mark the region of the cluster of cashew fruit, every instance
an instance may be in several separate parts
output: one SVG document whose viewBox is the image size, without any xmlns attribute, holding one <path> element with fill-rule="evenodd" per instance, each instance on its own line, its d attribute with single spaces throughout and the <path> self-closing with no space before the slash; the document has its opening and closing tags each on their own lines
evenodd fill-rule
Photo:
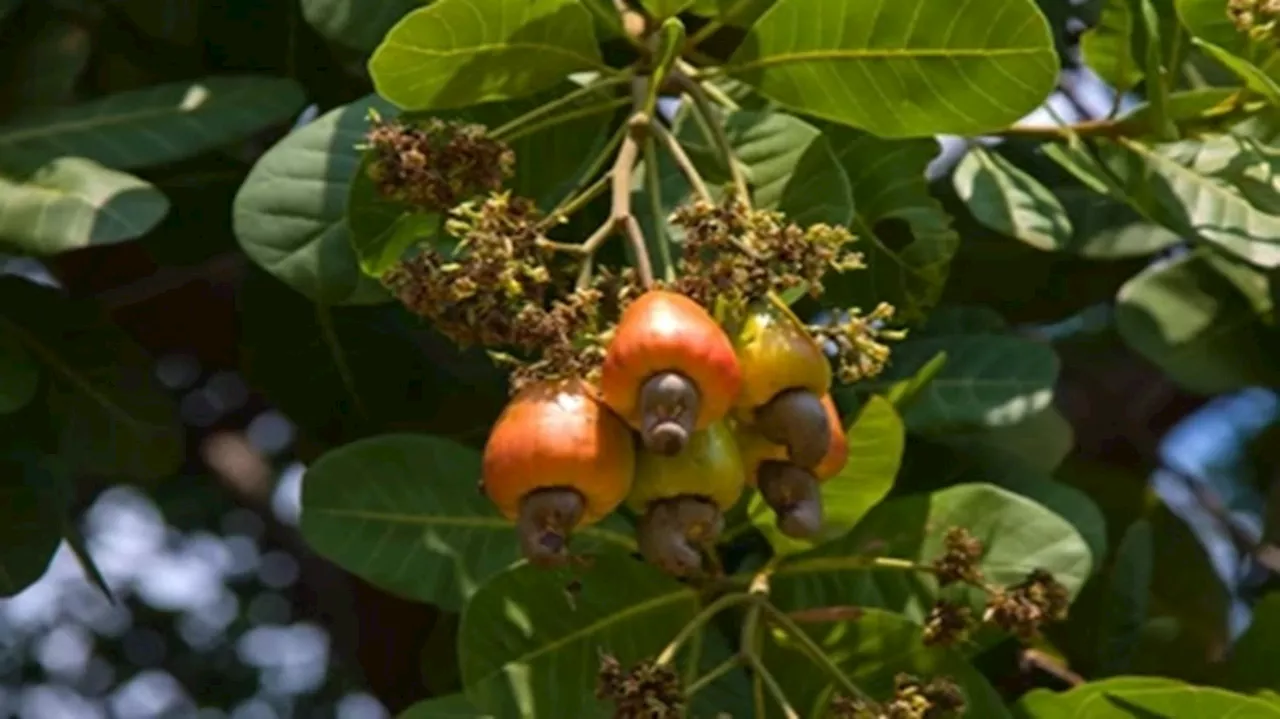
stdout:
<svg viewBox="0 0 1280 719">
<path fill-rule="evenodd" d="M 498 509 L 515 523 L 524 554 L 531 562 L 549 565 L 565 561 L 571 531 L 600 521 L 625 502 L 639 517 L 636 542 L 644 558 L 678 577 L 695 574 L 724 527 L 724 514 L 741 499 L 744 485 L 755 486 L 776 514 L 778 530 L 792 537 L 811 537 L 822 528 L 822 504 L 818 484 L 841 471 L 848 457 L 845 434 L 829 393 L 833 375 L 826 355 L 792 312 L 776 298 L 761 299 L 723 327 L 704 308 L 683 294 L 657 289 L 644 293 L 625 309 L 610 340 L 597 384 L 580 379 L 542 382 L 523 388 L 511 401 L 494 426 L 483 454 L 483 487 Z"/>
</svg>

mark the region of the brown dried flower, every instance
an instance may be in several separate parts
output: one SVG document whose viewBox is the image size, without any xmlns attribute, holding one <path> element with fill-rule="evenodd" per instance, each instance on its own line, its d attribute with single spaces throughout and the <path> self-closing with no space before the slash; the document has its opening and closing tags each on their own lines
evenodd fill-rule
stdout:
<svg viewBox="0 0 1280 719">
<path fill-rule="evenodd" d="M 989 598 L 983 620 L 1012 633 L 1025 640 L 1035 637 L 1042 625 L 1049 621 L 1062 621 L 1067 617 L 1069 606 L 1069 593 L 1047 570 L 1035 569 L 1020 583 L 994 592 Z"/>
<path fill-rule="evenodd" d="M 963 527 L 951 527 L 944 536 L 944 553 L 933 562 L 934 571 L 939 585 L 944 587 L 957 582 L 978 583 L 983 580 L 979 565 L 984 549 L 982 543 Z"/>
<path fill-rule="evenodd" d="M 962 690 L 949 678 L 937 678 L 926 683 L 915 677 L 905 674 L 898 674 L 895 678 L 895 694 L 889 701 L 882 703 L 860 698 L 852 698 L 837 694 L 830 703 L 828 716 L 832 719 L 943 719 L 964 715 L 966 703 Z"/>
<path fill-rule="evenodd" d="M 927 646 L 941 645 L 948 646 L 966 638 L 974 623 L 971 609 L 967 606 L 945 600 L 937 600 L 926 619 L 923 635 L 923 643 Z"/>
<path fill-rule="evenodd" d="M 437 211 L 445 211 L 478 195 L 499 190 L 514 171 L 515 155 L 508 145 L 489 136 L 485 126 L 431 118 L 410 125 L 398 120 L 384 121 L 375 114 L 372 127 L 366 136 L 368 149 L 373 153 L 368 173 L 381 194 L 404 203 Z"/>
<path fill-rule="evenodd" d="M 650 661 L 640 661 L 626 673 L 616 658 L 602 653 L 596 692 L 597 699 L 612 701 L 615 706 L 614 719 L 679 719 L 684 716 L 685 698 L 680 678 L 674 669 L 668 665 L 660 665 Z"/>
<path fill-rule="evenodd" d="M 855 239 L 845 228 L 817 224 L 804 228 L 788 222 L 781 212 L 752 209 L 739 199 L 729 195 L 719 206 L 702 200 L 677 208 L 670 221 L 684 231 L 683 252 L 677 264 L 680 276 L 673 287 L 707 307 L 718 299 L 739 305 L 773 291 L 779 293 L 805 286 L 811 295 L 817 297 L 823 292 L 822 278 L 830 270 L 844 271 L 863 267 L 861 254 L 846 251 L 844 247 Z"/>
</svg>

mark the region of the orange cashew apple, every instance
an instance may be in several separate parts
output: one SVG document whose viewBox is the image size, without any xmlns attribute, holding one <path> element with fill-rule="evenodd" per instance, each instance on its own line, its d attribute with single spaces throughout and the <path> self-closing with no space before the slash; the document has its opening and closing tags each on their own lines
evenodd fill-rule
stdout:
<svg viewBox="0 0 1280 719">
<path fill-rule="evenodd" d="M 832 377 L 830 363 L 819 345 L 789 308 L 777 298 L 771 297 L 752 305 L 736 336 L 735 346 L 743 379 L 741 391 L 735 404 L 735 415 L 741 422 L 753 426 L 764 437 L 787 448 L 789 460 L 800 467 L 814 468 L 825 454 L 835 432 L 819 399 L 831 389 Z"/>
<path fill-rule="evenodd" d="M 742 495 L 745 477 L 740 452 L 732 431 L 725 422 L 719 421 L 691 435 L 684 451 L 674 457 L 642 451 L 637 456 L 635 481 L 626 503 L 641 516 L 637 527 L 637 542 L 642 555 L 651 563 L 676 576 L 686 576 L 696 573 L 703 563 L 700 548 L 711 547 L 724 529 L 723 513 L 735 505 Z"/>
<path fill-rule="evenodd" d="M 628 426 L 596 399 L 594 388 L 579 380 L 534 383 L 519 392 L 504 409 L 492 429 L 485 446 L 482 469 L 483 490 L 501 513 L 517 523 L 517 532 L 524 556 L 533 563 L 552 566 L 566 561 L 569 536 L 575 528 L 596 523 L 618 508 L 631 489 L 635 470 L 634 440 Z"/>
<path fill-rule="evenodd" d="M 820 485 L 843 470 L 848 460 L 848 444 L 838 412 L 829 394 L 824 394 L 819 402 L 832 429 L 826 450 L 820 460 L 811 470 L 798 466 L 789 460 L 786 448 L 766 438 L 754 427 L 739 424 L 735 433 L 738 441 L 747 483 L 758 488 L 763 499 L 775 512 L 779 529 L 786 535 L 798 538 L 812 537 L 822 529 L 823 513 Z"/>
<path fill-rule="evenodd" d="M 702 430 L 727 414 L 741 386 L 741 375 L 732 343 L 718 324 L 699 304 L 679 293 L 652 289 L 639 297 L 623 311 L 602 365 L 600 383 L 604 402 L 640 432 L 644 446 L 651 452 L 670 456 L 681 452 L 695 431 Z"/>
</svg>

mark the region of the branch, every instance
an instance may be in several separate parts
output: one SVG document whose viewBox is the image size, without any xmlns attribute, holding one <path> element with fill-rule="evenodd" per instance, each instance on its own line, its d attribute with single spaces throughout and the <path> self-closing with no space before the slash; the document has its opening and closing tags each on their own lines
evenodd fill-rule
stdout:
<svg viewBox="0 0 1280 719">
<path fill-rule="evenodd" d="M 690 78 L 682 72 L 675 72 L 672 77 L 691 100 L 695 113 L 700 117 L 714 147 L 729 170 L 738 199 L 744 202 L 750 203 L 748 184 L 723 127 L 716 117 L 701 83 Z"/>
</svg>

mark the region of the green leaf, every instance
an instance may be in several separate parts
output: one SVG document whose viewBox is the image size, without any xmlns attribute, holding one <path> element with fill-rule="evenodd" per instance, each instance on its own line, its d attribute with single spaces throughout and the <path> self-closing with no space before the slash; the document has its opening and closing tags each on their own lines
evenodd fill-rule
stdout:
<svg viewBox="0 0 1280 719">
<path fill-rule="evenodd" d="M 766 536 L 777 555 L 793 554 L 805 551 L 844 535 L 887 495 L 892 488 L 901 463 L 905 444 L 905 432 L 902 421 L 890 402 L 880 397 L 871 397 L 863 406 L 856 419 L 846 431 L 850 459 L 842 471 L 821 484 L 824 519 L 822 531 L 812 540 L 800 540 L 789 538 L 777 529 L 774 513 L 763 501 L 759 492 L 752 493 L 749 510 L 752 523 Z"/>
<path fill-rule="evenodd" d="M 303 104 L 303 91 L 295 81 L 282 78 L 247 76 L 216 76 L 194 81 L 159 85 L 121 93 L 68 108 L 41 110 L 21 115 L 0 128 L 0 155 L 20 150 L 47 157 L 78 156 L 121 170 L 179 161 L 248 137 L 272 125 L 288 120 Z"/>
<path fill-rule="evenodd" d="M 492 577 L 471 599 L 463 613 L 459 651 L 463 677 L 468 696 L 479 708 L 500 717 L 579 717 L 587 719 L 613 717 L 612 708 L 594 698 L 601 652 L 612 655 L 625 667 L 657 654 L 694 615 L 699 607 L 696 592 L 650 566 L 621 555 L 603 556 L 579 574 L 522 565 Z M 575 577 L 582 589 L 571 596 L 564 588 Z"/>
<path fill-rule="evenodd" d="M 1278 347 L 1275 333 L 1264 325 L 1252 302 L 1271 304 L 1263 289 L 1253 301 L 1223 269 L 1232 265 L 1205 249 L 1148 267 L 1124 285 L 1118 294 L 1114 320 L 1118 331 L 1128 345 L 1162 369 L 1176 384 L 1190 391 L 1210 395 L 1255 385 L 1268 386 L 1280 381 L 1280 370 L 1273 361 Z"/>
<path fill-rule="evenodd" d="M 132 240 L 152 230 L 168 214 L 169 200 L 152 185 L 134 176 L 107 168 L 92 160 L 76 157 L 46 158 L 7 150 L 0 163 L 0 243 L 24 254 L 47 256 L 96 245 L 107 245 Z"/>
<path fill-rule="evenodd" d="M 14 277 L 0 277 L 0 332 L 18 341 L 40 364 L 49 381 L 47 401 L 57 429 L 59 454 L 73 473 L 139 482 L 165 478 L 180 465 L 183 455 L 184 432 L 171 397 L 155 378 L 151 359 L 119 329 L 107 323 L 95 307 L 68 300 L 57 291 Z"/>
<path fill-rule="evenodd" d="M 884 391 L 900 380 L 912 377 L 940 352 L 946 352 L 947 362 L 903 415 L 910 431 L 932 431 L 968 426 L 996 427 L 1013 424 L 1044 409 L 1051 402 L 1060 364 L 1052 347 L 1044 343 L 1004 334 L 983 334 L 936 336 L 921 334 L 893 345 L 889 368 L 877 379 L 852 386 L 854 391 Z"/>
<path fill-rule="evenodd" d="M 455 694 L 421 701 L 416 703 L 397 715 L 397 719 L 495 719 L 493 715 L 477 710 L 464 694 Z"/>
<path fill-rule="evenodd" d="M 1120 259 L 1146 256 L 1183 242 L 1183 238 L 1173 231 L 1145 219 L 1131 207 L 1108 196 L 1083 186 L 1055 187 L 1055 192 L 1073 225 L 1074 231 L 1068 243 L 1056 249 L 1099 260 Z"/>
<path fill-rule="evenodd" d="M 889 385 L 882 393 L 883 397 L 892 403 L 900 413 L 905 411 L 920 397 L 921 393 L 936 377 L 945 365 L 947 357 L 945 352 L 939 352 L 910 377 L 900 380 Z"/>
<path fill-rule="evenodd" d="M 362 273 L 353 250 L 346 218 L 348 189 L 361 158 L 356 148 L 367 129 L 367 112 L 372 108 L 389 112 L 389 106 L 372 94 L 333 110 L 288 135 L 260 157 L 242 184 L 233 204 L 234 229 L 242 250 L 258 265 L 311 300 L 325 304 L 370 304 L 388 301 L 390 297 L 380 284 Z"/>
<path fill-rule="evenodd" d="M 1180 234 L 1199 237 L 1244 260 L 1263 267 L 1280 267 L 1280 217 L 1256 206 L 1248 195 L 1240 190 L 1239 171 L 1244 167 L 1275 167 L 1276 158 L 1262 153 L 1242 139 L 1226 135 L 1213 135 L 1205 138 L 1153 146 L 1129 139 L 1100 143 L 1097 151 L 1123 189 L 1123 198 L 1142 214 Z"/>
<path fill-rule="evenodd" d="M 1155 132 L 1161 139 L 1174 139 L 1179 135 L 1168 114 L 1168 78 L 1162 55 L 1161 36 L 1161 18 L 1153 0 L 1130 0 L 1139 32 L 1134 55 L 1142 60 L 1146 80 L 1144 87 L 1145 100 L 1150 107 L 1150 113 Z M 1170 63 L 1175 68 L 1173 72 L 1180 73 L 1180 63 L 1175 61 Z M 1175 25 L 1174 32 L 1180 32 L 1180 28 Z"/>
<path fill-rule="evenodd" d="M 1273 591 L 1266 595 L 1252 607 L 1253 614 L 1249 627 L 1240 637 L 1232 648 L 1222 674 L 1222 684 L 1229 688 L 1251 692 L 1263 689 L 1280 691 L 1280 677 L 1274 672 L 1276 647 L 1280 637 L 1280 592 Z"/>
<path fill-rule="evenodd" d="M 550 88 L 574 71 L 606 70 L 594 37 L 592 16 L 578 0 L 438 0 L 430 6 L 413 11 L 391 29 L 370 60 L 369 67 L 377 93 L 404 110 L 443 110 L 517 98 Z"/>
<path fill-rule="evenodd" d="M 830 5 L 822 0 L 778 0 L 752 27 L 724 70 L 757 88 L 762 94 L 794 110 L 866 130 L 883 137 L 922 137 L 943 133 L 974 135 L 1002 129 L 1026 115 L 1049 96 L 1058 73 L 1059 63 L 1046 19 L 1030 0 L 975 0 L 958 12 L 950 4 L 921 0 Z"/>
<path fill-rule="evenodd" d="M 1037 567 L 1048 570 L 1075 596 L 1092 570 L 1090 550 L 1078 531 L 1065 519 L 1036 502 L 990 484 L 974 483 L 953 486 L 933 493 L 904 496 L 878 505 L 846 536 L 811 551 L 784 559 L 771 578 L 771 593 L 778 605 L 790 610 L 827 606 L 876 606 L 896 611 L 919 623 L 939 596 L 936 582 L 931 576 L 907 571 L 871 568 L 872 558 L 891 557 L 927 564 L 942 553 L 944 534 L 952 527 L 964 527 L 985 544 L 981 568 L 988 581 L 999 584 L 1016 583 Z M 981 598 L 969 591 L 970 599 L 976 602 Z"/>
<path fill-rule="evenodd" d="M 1153 528 L 1149 521 L 1140 519 L 1128 527 L 1116 551 L 1109 577 L 1107 601 L 1102 629 L 1104 638 L 1099 648 L 1101 672 L 1108 675 L 1117 674 L 1130 669 L 1149 611 L 1155 544 Z"/>
<path fill-rule="evenodd" d="M 952 178 L 957 192 L 975 218 L 987 227 L 1020 240 L 1038 249 L 1053 251 L 1068 243 L 1071 237 L 1072 226 L 1064 208 L 1054 195 L 1035 178 L 998 153 L 991 152 L 979 145 L 974 145 L 956 167 Z"/>
<path fill-rule="evenodd" d="M 615 113 L 605 109 L 520 136 L 509 144 L 516 156 L 515 174 L 505 185 L 513 194 L 533 199 L 543 211 L 549 212 L 576 188 L 598 153 L 602 151 L 613 133 Z M 354 172 L 347 201 L 351 243 L 365 273 L 379 277 L 415 245 L 428 244 L 442 235 L 443 214 L 421 211 L 381 195 L 367 172 L 370 159 L 367 154 Z M 487 104 L 455 112 L 434 114 L 445 119 L 480 124 L 496 128 L 581 87 L 566 80 L 549 90 L 530 97 L 508 102 Z M 614 99 L 612 91 L 604 90 L 584 97 L 567 108 L 568 112 L 602 106 L 602 98 Z M 428 115 L 414 114 L 400 117 L 407 122 L 421 121 Z"/>
<path fill-rule="evenodd" d="M 886 699 L 894 695 L 894 679 L 897 674 L 905 673 L 926 679 L 945 676 L 956 682 L 967 699 L 965 716 L 999 719 L 1010 716 L 1000 696 L 982 674 L 953 649 L 924 646 L 921 627 L 898 614 L 868 608 L 857 620 L 801 626 L 857 686 L 876 699 Z M 777 631 L 766 633 L 767 644 L 763 652 L 765 663 L 799 713 L 806 717 L 827 717 L 832 696 L 840 691 L 830 676 L 817 667 L 794 639 Z M 780 716 L 771 704 L 769 716 Z"/>
<path fill-rule="evenodd" d="M 13 413 L 28 405 L 35 397 L 40 384 L 40 366 L 14 334 L 0 330 L 0 415 Z"/>
<path fill-rule="evenodd" d="M 3 21 L 10 14 L 21 4 L 23 0 L 0 0 L 0 21 Z"/>
<path fill-rule="evenodd" d="M 936 308 L 925 320 L 923 324 L 914 334 L 934 337 L 1006 332 L 1009 327 L 1008 323 L 998 311 L 990 307 L 982 305 L 944 305 Z"/>
<path fill-rule="evenodd" d="M 949 265 L 958 248 L 959 238 L 952 228 L 952 219 L 930 193 L 925 174 L 926 167 L 939 153 L 936 139 L 890 140 L 836 126 L 826 126 L 824 132 L 851 183 L 856 214 L 850 227 L 860 240 L 854 248 L 865 254 L 867 269 L 829 278 L 826 299 L 840 305 L 870 308 L 882 301 L 894 304 L 902 321 L 917 321 L 937 302 L 948 275 Z"/>
<path fill-rule="evenodd" d="M 412 10 L 428 3 L 432 0 L 376 0 L 372 2 L 352 0 L 301 0 L 302 13 L 306 21 L 324 37 L 360 51 L 370 52 L 375 49 L 395 23 Z"/>
<path fill-rule="evenodd" d="M 1096 74 L 1119 92 L 1124 92 L 1135 87 L 1143 78 L 1143 69 L 1135 57 L 1133 44 L 1138 22 L 1131 9 L 1130 0 L 1103 0 L 1101 13 L 1096 24 L 1081 35 L 1080 46 L 1085 62 Z"/>
<path fill-rule="evenodd" d="M 49 485 L 52 479 L 40 466 L 28 461 L 15 461 L 15 457 L 4 457 L 0 479 L 0 599 L 18 594 L 43 576 L 61 541 L 61 522 L 50 506 Z"/>
<path fill-rule="evenodd" d="M 1280 708 L 1260 698 L 1249 697 L 1213 687 L 1195 686 L 1167 678 L 1127 676 L 1086 683 L 1061 694 L 1042 689 L 1032 690 L 1020 699 L 1015 708 L 1016 715 L 1028 719 L 1069 719 L 1073 717 L 1088 717 L 1092 719 L 1153 719 L 1157 717 L 1226 717 L 1272 719 L 1280 716 Z"/>
<path fill-rule="evenodd" d="M 1016 423 L 977 429 L 949 429 L 931 436 L 943 443 L 992 462 L 1019 461 L 1040 471 L 1051 472 L 1058 467 L 1074 447 L 1075 436 L 1073 427 L 1057 408 L 1050 406 Z"/>
<path fill-rule="evenodd" d="M 1243 80 L 1247 87 L 1265 98 L 1273 105 L 1280 107 L 1280 84 L 1270 77 L 1264 70 L 1244 59 L 1218 46 L 1199 38 L 1193 38 L 1192 41 L 1209 55 Z"/>
<path fill-rule="evenodd" d="M 323 555 L 365 579 L 404 596 L 451 609 L 459 609 L 487 578 L 520 559 L 513 523 L 502 517 L 477 488 L 480 477 L 480 454 L 446 439 L 421 435 L 391 434 L 359 440 L 328 452 L 310 466 L 303 480 L 301 531 L 310 545 Z M 627 549 L 633 543 L 629 537 L 599 526 L 582 529 L 575 536 L 574 549 L 590 548 L 592 538 Z"/>
</svg>

